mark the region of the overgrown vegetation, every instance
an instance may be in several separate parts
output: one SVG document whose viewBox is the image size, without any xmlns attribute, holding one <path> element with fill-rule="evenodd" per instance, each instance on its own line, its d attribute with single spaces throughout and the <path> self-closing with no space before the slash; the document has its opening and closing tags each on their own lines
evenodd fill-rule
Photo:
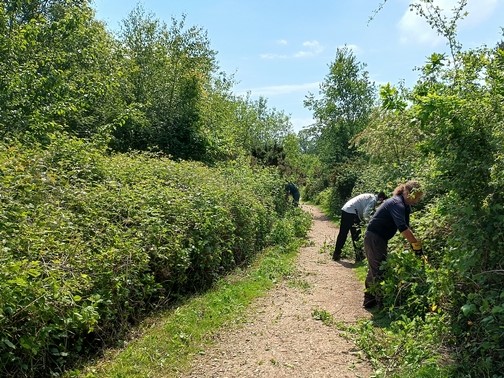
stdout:
<svg viewBox="0 0 504 378">
<path fill-rule="evenodd" d="M 1 333 L 3 339 L 1 358 L 4 375 L 29 375 L 61 366 L 100 345 L 109 345 L 128 330 L 129 326 L 157 307 L 170 304 L 180 296 L 209 288 L 216 279 L 236 267 L 246 265 L 260 251 L 270 245 L 281 245 L 303 235 L 307 228 L 306 223 L 281 223 L 284 215 L 299 220 L 303 215 L 299 209 L 289 209 L 283 193 L 282 181 L 274 171 L 248 168 L 246 164 L 210 169 L 199 163 L 181 162 L 139 154 L 106 155 L 88 143 L 61 135 L 44 149 L 11 144 L 0 152 L 2 211 L 2 257 L 0 290 L 2 294 Z"/>
<path fill-rule="evenodd" d="M 302 170 L 292 168 L 303 158 L 289 162 L 282 143 L 289 137 L 292 152 L 298 142 L 284 113 L 269 109 L 264 98 L 256 102 L 231 95 L 232 78 L 220 72 L 205 32 L 174 19 L 169 27 L 138 7 L 133 10 L 116 37 L 95 19 L 89 0 L 32 0 L 5 2 L 0 5 L 0 127 L 3 139 L 0 145 L 0 375 L 22 377 L 59 376 L 71 365 L 124 338 L 131 326 L 153 312 L 173 305 L 189 295 L 204 292 L 233 269 L 246 267 L 263 249 L 275 246 L 278 250 L 307 233 L 307 216 L 291 206 L 284 194 L 285 180 L 299 180 Z M 277 146 L 275 165 L 254 157 L 254 152 L 266 146 Z"/>
<path fill-rule="evenodd" d="M 502 162 L 503 150 L 503 46 L 501 42 L 465 51 L 457 40 L 456 26 L 465 15 L 466 1 L 458 1 L 451 13 L 439 8 L 435 2 L 421 0 L 411 3 L 411 9 L 426 19 L 433 29 L 446 39 L 450 55 L 433 53 L 423 68 L 415 86 L 409 90 L 403 86 L 383 85 L 379 91 L 379 106 L 374 107 L 359 131 L 346 126 L 345 118 L 332 118 L 327 125 L 326 112 L 337 113 L 332 107 L 336 105 L 341 112 L 348 108 L 342 100 L 350 97 L 326 90 L 327 85 L 321 87 L 323 109 L 316 113 L 322 133 L 343 127 L 345 131 L 332 134 L 340 141 L 350 140 L 349 149 L 356 152 L 345 160 L 327 165 L 323 158 L 321 171 L 327 174 L 314 176 L 314 197 L 333 214 L 337 214 L 341 206 L 337 199 L 364 192 L 382 190 L 391 193 L 397 184 L 413 178 L 421 181 L 426 190 L 426 197 L 412 217 L 412 226 L 425 243 L 426 260 L 415 258 L 401 237 L 392 239 L 388 260 L 384 267 L 385 279 L 381 287 L 385 305 L 382 314 L 388 321 L 383 327 L 367 323 L 358 329 L 358 341 L 385 376 L 415 376 L 500 377 L 504 368 L 503 332 L 504 314 L 504 254 L 503 223 L 504 215 Z M 327 157 L 327 142 L 312 132 L 310 150 Z M 346 88 L 358 97 L 357 83 L 362 83 L 363 72 L 355 70 Z M 354 60 L 347 57 L 348 64 L 358 68 Z M 338 54 L 334 65 L 342 59 Z M 330 76 L 329 81 L 339 82 Z"/>
<path fill-rule="evenodd" d="M 313 200 L 333 216 L 337 216 L 342 203 L 355 193 L 382 190 L 390 193 L 397 184 L 413 177 L 421 181 L 427 194 L 411 220 L 416 233 L 423 239 L 427 260 L 415 259 L 399 237 L 391 242 L 383 286 L 385 323 L 364 323 L 356 331 L 357 341 L 386 376 L 468 376 L 499 377 L 504 369 L 504 284 L 504 198 L 504 128 L 503 123 L 504 51 L 502 42 L 465 51 L 457 40 L 456 25 L 464 16 L 465 0 L 459 0 L 449 17 L 431 1 L 419 0 L 410 4 L 448 43 L 450 54 L 432 53 L 413 88 L 389 84 L 377 88 L 349 48 L 339 48 L 317 95 L 308 94 L 305 105 L 313 111 L 317 124 L 294 135 L 287 115 L 268 106 L 265 98 L 255 101 L 232 94 L 234 78 L 220 71 L 205 30 L 186 26 L 184 18 L 165 24 L 139 7 L 133 9 L 118 35 L 112 35 L 94 16 L 89 0 L 29 0 L 3 2 L 0 6 L 0 242 L 0 363 L 2 376 L 56 376 L 89 352 L 123 338 L 130 325 L 186 296 L 212 287 L 224 274 L 250 263 L 265 247 L 285 245 L 307 231 L 303 213 L 290 207 L 283 189 L 287 180 L 300 184 L 304 200 Z"/>
<path fill-rule="evenodd" d="M 282 246 L 267 248 L 256 257 L 249 268 L 239 269 L 232 274 L 219 280 L 211 290 L 199 296 L 191 298 L 184 303 L 143 322 L 142 337 L 131 341 L 123 349 L 107 354 L 111 357 L 102 359 L 97 363 L 78 370 L 69 372 L 64 376 L 108 377 L 115 376 L 142 377 L 148 376 L 175 375 L 185 368 L 193 355 L 205 350 L 213 341 L 212 335 L 223 326 L 231 327 L 247 319 L 246 308 L 253 300 L 261 296 L 276 283 L 293 275 L 293 262 L 299 248 L 301 239 L 278 235 L 283 241 Z M 297 224 L 297 217 L 283 218 L 281 228 L 288 228 L 308 227 L 311 221 L 307 216 L 302 216 L 302 222 Z M 152 363 L 154 355 L 156 363 Z"/>
</svg>

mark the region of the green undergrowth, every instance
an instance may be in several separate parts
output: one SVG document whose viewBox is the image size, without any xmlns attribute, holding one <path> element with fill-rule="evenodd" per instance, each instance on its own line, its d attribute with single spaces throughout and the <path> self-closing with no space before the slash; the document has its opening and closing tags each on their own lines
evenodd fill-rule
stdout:
<svg viewBox="0 0 504 378">
<path fill-rule="evenodd" d="M 224 327 L 234 327 L 246 320 L 248 307 L 253 300 L 262 296 L 279 281 L 294 276 L 294 259 L 300 246 L 301 239 L 297 239 L 286 246 L 270 248 L 261 253 L 247 270 L 238 270 L 218 281 L 213 289 L 204 294 L 190 299 L 185 303 L 145 321 L 137 332 L 141 336 L 130 342 L 122 349 L 110 352 L 100 361 L 79 371 L 70 372 L 66 377 L 170 377 L 187 369 L 192 358 L 206 349 L 213 341 L 214 334 Z"/>
<path fill-rule="evenodd" d="M 433 310 L 423 316 L 406 316 L 402 308 L 390 306 L 372 310 L 372 316 L 370 320 L 361 320 L 357 324 L 349 326 L 342 323 L 336 323 L 337 328 L 344 332 L 366 355 L 375 369 L 375 377 L 380 378 L 384 377 L 397 378 L 405 377 L 416 378 L 442 378 L 455 377 L 453 362 L 447 347 L 449 331 L 447 327 L 448 322 L 442 313 Z M 359 280 L 364 281 L 367 273 L 367 264 L 365 260 L 354 269 Z"/>
<path fill-rule="evenodd" d="M 106 348 L 115 346 L 131 329 L 153 313 L 173 306 L 180 299 L 211 289 L 218 280 L 238 268 L 247 266 L 264 249 L 289 245 L 292 241 L 305 236 L 311 220 L 301 209 L 292 207 L 285 197 L 283 180 L 277 171 L 250 165 L 241 160 L 211 167 L 195 162 L 179 162 L 151 154 L 110 154 L 102 145 L 56 134 L 48 145 L 25 145 L 15 141 L 0 145 L 0 376 L 29 378 L 58 376 Z"/>
<path fill-rule="evenodd" d="M 328 326 L 335 327 L 342 332 L 342 336 L 354 342 L 364 353 L 375 369 L 374 378 L 399 378 L 403 377 L 416 378 L 447 378 L 456 376 L 454 363 L 449 351 L 446 346 L 449 342 L 448 320 L 444 314 L 434 307 L 430 308 L 424 316 L 415 316 L 415 312 L 410 313 L 406 311 L 409 307 L 399 302 L 396 291 L 398 290 L 398 269 L 406 270 L 410 276 L 414 270 L 413 264 L 421 264 L 407 253 L 406 258 L 411 257 L 408 261 L 403 261 L 405 258 L 392 253 L 390 259 L 395 268 L 390 268 L 383 286 L 386 306 L 381 309 L 373 309 L 371 319 L 363 319 L 352 325 L 340 322 L 333 318 L 327 310 L 318 308 L 313 311 L 312 317 Z M 353 270 L 358 280 L 364 283 L 367 273 L 367 259 L 354 265 Z M 342 257 L 352 260 L 354 256 L 354 249 L 349 235 L 342 252 Z M 323 253 L 332 253 L 334 245 L 325 245 Z M 340 220 L 336 218 L 331 220 L 338 228 Z M 414 303 L 413 299 L 419 297 L 411 295 L 409 300 Z M 388 286 L 395 286 L 397 290 L 387 289 Z M 358 242 L 358 246 L 362 246 L 362 239 Z M 395 276 L 394 281 L 388 276 Z M 402 282 L 408 281 L 404 276 Z M 323 210 L 327 215 L 329 211 Z"/>
<path fill-rule="evenodd" d="M 342 324 L 337 324 L 338 328 L 346 333 L 367 356 L 375 370 L 375 377 L 387 377 L 398 378 L 402 377 L 419 378 L 442 378 L 454 377 L 452 362 L 442 346 L 443 330 L 443 320 L 434 316 L 429 319 L 413 319 L 405 318 L 392 321 L 388 315 L 383 312 L 375 311 L 371 320 L 362 320 L 355 325 L 349 326 Z"/>
<path fill-rule="evenodd" d="M 409 319 L 405 317 L 400 320 L 393 321 L 384 311 L 374 311 L 371 320 L 361 319 L 355 325 L 336 320 L 326 309 L 317 308 L 312 311 L 312 317 L 327 326 L 338 328 L 341 336 L 356 344 L 365 356 L 371 363 L 374 369 L 373 378 L 400 378 L 404 377 L 417 378 L 447 378 L 456 376 L 449 354 L 442 347 L 442 338 L 445 333 L 444 326 L 444 320 L 435 316 L 425 319 Z"/>
</svg>

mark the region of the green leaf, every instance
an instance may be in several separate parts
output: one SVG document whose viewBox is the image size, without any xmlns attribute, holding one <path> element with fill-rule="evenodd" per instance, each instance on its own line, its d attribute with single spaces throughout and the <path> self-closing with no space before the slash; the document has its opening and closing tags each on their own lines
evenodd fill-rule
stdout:
<svg viewBox="0 0 504 378">
<path fill-rule="evenodd" d="M 476 306 L 473 304 L 465 304 L 465 305 L 461 307 L 461 310 L 464 315 L 464 316 L 468 316 L 472 314 L 476 311 Z"/>
<path fill-rule="evenodd" d="M 13 349 L 16 349 L 16 347 L 12 342 L 7 339 L 2 339 L 3 343 L 7 345 L 9 347 Z"/>
</svg>

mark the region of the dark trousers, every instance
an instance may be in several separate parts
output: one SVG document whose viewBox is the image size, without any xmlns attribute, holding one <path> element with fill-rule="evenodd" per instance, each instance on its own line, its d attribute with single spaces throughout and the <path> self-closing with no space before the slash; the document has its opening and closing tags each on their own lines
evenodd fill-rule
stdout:
<svg viewBox="0 0 504 378">
<path fill-rule="evenodd" d="M 297 191 L 292 194 L 293 198 L 293 204 L 294 206 L 298 206 L 299 205 L 300 195 L 299 191 Z"/>
<path fill-rule="evenodd" d="M 387 248 L 388 244 L 386 240 L 374 233 L 367 231 L 364 237 L 364 250 L 366 254 L 368 263 L 368 271 L 365 283 L 365 300 L 372 299 L 381 300 L 374 292 L 374 286 L 382 280 L 382 271 L 380 270 L 380 266 L 387 257 Z"/>
<path fill-rule="evenodd" d="M 341 214 L 341 220 L 338 234 L 335 247 L 334 255 L 340 256 L 348 235 L 349 230 L 353 241 L 359 240 L 360 232 L 359 224 L 360 220 L 357 214 L 353 214 L 342 211 Z"/>
</svg>

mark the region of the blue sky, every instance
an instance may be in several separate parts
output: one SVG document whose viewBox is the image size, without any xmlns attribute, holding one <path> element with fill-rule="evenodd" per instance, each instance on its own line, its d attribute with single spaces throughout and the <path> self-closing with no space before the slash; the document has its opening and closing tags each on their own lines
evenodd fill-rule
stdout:
<svg viewBox="0 0 504 378">
<path fill-rule="evenodd" d="M 138 3 L 158 20 L 170 24 L 172 16 L 179 21 L 185 13 L 187 26 L 199 26 L 207 32 L 211 48 L 216 51 L 220 68 L 229 74 L 234 74 L 237 84 L 234 89 L 235 94 L 244 94 L 250 92 L 253 98 L 260 96 L 267 98 L 269 106 L 290 115 L 295 132 L 313 122 L 311 111 L 303 107 L 303 101 L 308 93 L 318 94 L 319 83 L 324 80 L 335 57 L 336 49 L 345 45 L 352 48 L 358 60 L 365 64 L 371 80 L 379 84 L 387 83 L 396 84 L 403 79 L 409 88 L 414 85 L 419 74 L 413 69 L 424 64 L 428 56 L 435 52 L 447 52 L 446 42 L 429 29 L 426 23 L 408 10 L 409 0 L 388 0 L 382 10 L 369 20 L 383 0 L 130 0 L 93 0 L 97 18 L 105 22 L 111 31 L 117 31 L 121 22 Z M 470 14 L 459 24 L 458 35 L 464 49 L 486 45 L 493 46 L 502 39 L 501 27 L 504 27 L 504 0 L 468 0 L 467 10 Z M 447 11 L 453 8 L 456 0 L 435 0 L 436 4 Z"/>
</svg>

